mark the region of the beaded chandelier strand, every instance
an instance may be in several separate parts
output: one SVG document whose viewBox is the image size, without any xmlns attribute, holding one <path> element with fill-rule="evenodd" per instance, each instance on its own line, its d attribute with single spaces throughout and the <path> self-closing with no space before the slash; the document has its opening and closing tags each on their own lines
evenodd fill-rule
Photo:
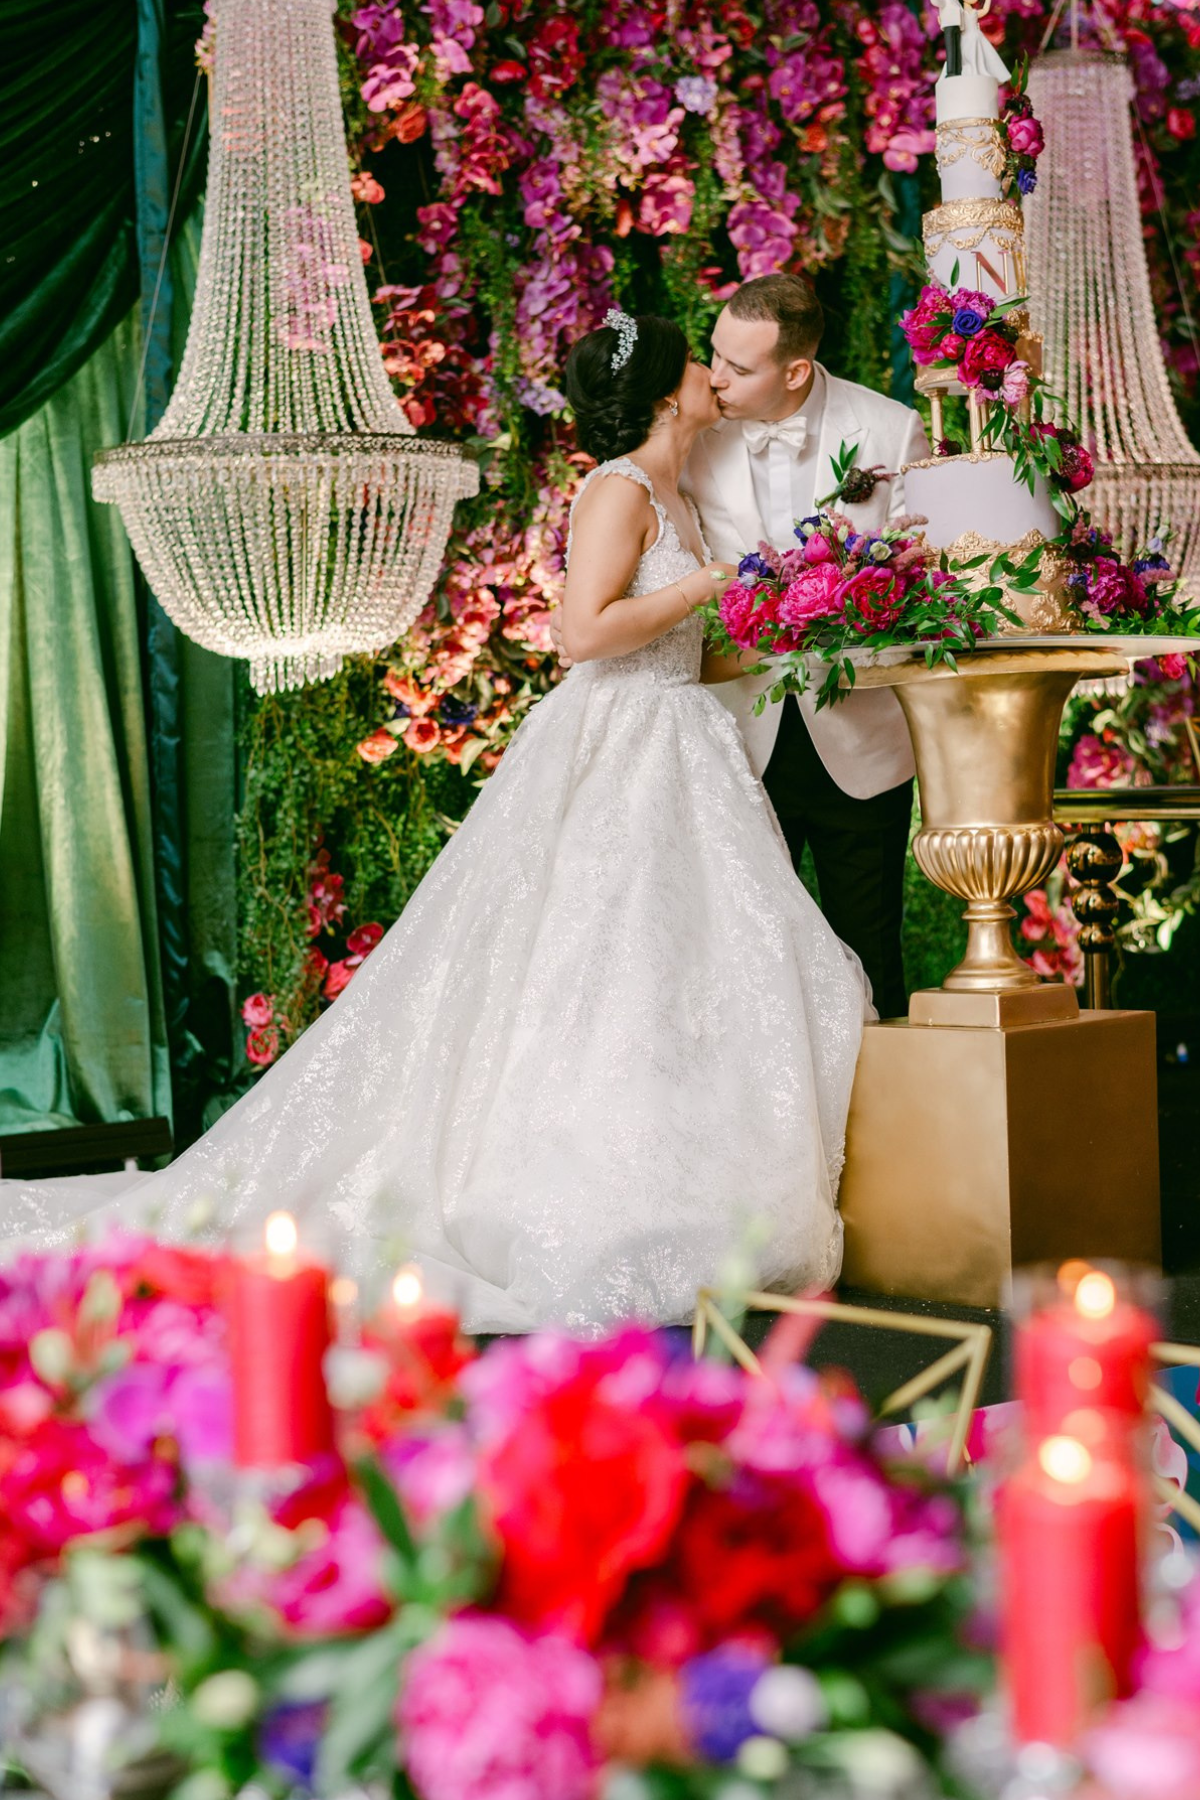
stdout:
<svg viewBox="0 0 1200 1800">
<path fill-rule="evenodd" d="M 1125 55 L 1091 48 L 1050 52 L 1033 62 L 1028 90 L 1038 116 L 1046 122 L 1046 150 L 1039 162 L 1037 191 L 1025 204 L 1030 303 L 1033 326 L 1043 334 L 1046 378 L 1095 456 L 1095 482 L 1087 498 L 1090 511 L 1124 555 L 1143 547 L 1160 528 L 1172 529 L 1166 552 L 1188 598 L 1200 598 L 1200 456 L 1185 434 L 1169 387 L 1150 290 L 1137 189 L 1131 119 L 1132 78 Z"/>
<path fill-rule="evenodd" d="M 212 651 L 249 660 L 252 684 L 262 693 L 333 675 L 349 653 L 380 650 L 395 641 L 423 607 L 439 571 L 456 501 L 478 491 L 478 470 L 451 445 L 417 440 L 388 383 L 372 321 L 350 190 L 329 0 L 217 0 L 207 206 L 195 300 L 180 377 L 162 421 L 144 442 L 100 453 L 92 481 L 96 498 L 117 503 L 140 563 L 166 611 L 185 634 Z"/>
</svg>

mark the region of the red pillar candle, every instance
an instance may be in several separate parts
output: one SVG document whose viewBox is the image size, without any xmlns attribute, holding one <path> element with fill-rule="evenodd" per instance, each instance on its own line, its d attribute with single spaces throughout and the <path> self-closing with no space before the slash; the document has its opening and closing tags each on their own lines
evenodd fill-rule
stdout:
<svg viewBox="0 0 1200 1800">
<path fill-rule="evenodd" d="M 1020 1743 L 1041 1742 L 1069 1750 L 1100 1704 L 1131 1691 L 1131 1665 L 1140 1640 L 1139 1563 L 1143 1486 L 1137 1467 L 1120 1449 L 1122 1439 L 1102 1434 L 1095 1448 L 1074 1437 L 1052 1435 L 1032 1444 L 1028 1456 L 1001 1491 L 998 1514 L 1000 1552 L 1002 1641 L 1014 1739 Z"/>
<path fill-rule="evenodd" d="M 1131 1691 L 1131 1664 L 1140 1641 L 1140 1546 L 1148 1489 L 1140 1431 L 1156 1328 L 1153 1316 L 1128 1298 L 1129 1283 L 1082 1263 L 1064 1265 L 1051 1282 L 1031 1275 L 1025 1284 L 1031 1310 L 1016 1334 L 1016 1386 L 1024 1423 L 1024 1459 L 1000 1491 L 998 1513 L 1002 1640 L 1016 1741 L 1071 1747 L 1099 1704 Z"/>
<path fill-rule="evenodd" d="M 1067 1264 L 1059 1272 L 1051 1302 L 1034 1311 L 1018 1332 L 1016 1351 L 1016 1389 L 1025 1411 L 1030 1438 L 1069 1427 L 1069 1415 L 1078 1408 L 1102 1412 L 1113 1420 L 1137 1421 L 1142 1414 L 1150 1378 L 1150 1348 L 1157 1334 L 1154 1316 L 1121 1295 L 1111 1275 L 1083 1264 Z"/>
<path fill-rule="evenodd" d="M 323 1360 L 330 1343 L 328 1271 L 299 1252 L 295 1223 L 287 1213 L 276 1213 L 267 1220 L 264 1252 L 233 1263 L 227 1299 L 234 1400 L 234 1460 L 242 1468 L 274 1468 L 305 1463 L 333 1450 L 334 1442 L 332 1413 L 325 1384 Z"/>
</svg>

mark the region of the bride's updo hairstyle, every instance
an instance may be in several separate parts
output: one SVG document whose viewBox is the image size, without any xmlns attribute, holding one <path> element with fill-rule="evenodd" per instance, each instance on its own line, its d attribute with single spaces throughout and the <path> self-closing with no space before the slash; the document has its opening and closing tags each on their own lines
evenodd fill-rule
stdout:
<svg viewBox="0 0 1200 1800">
<path fill-rule="evenodd" d="M 636 315 L 636 336 L 629 357 L 614 371 L 612 364 L 622 347 L 620 332 L 612 326 L 601 326 L 574 344 L 565 364 L 565 390 L 575 417 L 578 444 L 599 463 L 629 454 L 643 444 L 651 432 L 657 406 L 680 386 L 688 360 L 688 342 L 680 327 L 656 315 Z"/>
</svg>

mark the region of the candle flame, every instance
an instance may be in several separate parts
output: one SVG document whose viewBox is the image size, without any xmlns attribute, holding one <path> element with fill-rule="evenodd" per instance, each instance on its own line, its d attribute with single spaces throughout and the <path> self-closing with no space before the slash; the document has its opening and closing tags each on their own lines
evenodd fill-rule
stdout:
<svg viewBox="0 0 1200 1800">
<path fill-rule="evenodd" d="M 1069 1259 L 1060 1266 L 1057 1275 L 1057 1282 L 1064 1295 L 1073 1296 L 1081 1280 L 1092 1272 L 1090 1264 L 1081 1259 Z"/>
<path fill-rule="evenodd" d="M 1086 1446 L 1077 1439 L 1060 1435 L 1047 1438 L 1039 1447 L 1038 1460 L 1043 1472 L 1059 1483 L 1074 1485 L 1086 1480 L 1092 1469 L 1092 1456 Z"/>
<path fill-rule="evenodd" d="M 269 1255 L 282 1258 L 293 1255 L 298 1247 L 298 1230 L 294 1218 L 284 1210 L 270 1214 L 265 1223 L 265 1245 Z"/>
<path fill-rule="evenodd" d="M 1102 1272 L 1091 1270 L 1078 1282 L 1074 1297 L 1075 1307 L 1084 1317 L 1095 1320 L 1106 1318 L 1112 1314 L 1116 1303 L 1116 1288 L 1110 1277 Z"/>
<path fill-rule="evenodd" d="M 423 1296 L 423 1283 L 420 1270 L 413 1264 L 406 1264 L 397 1271 L 392 1283 L 392 1297 L 396 1305 L 403 1309 L 410 1309 L 418 1305 Z"/>
</svg>

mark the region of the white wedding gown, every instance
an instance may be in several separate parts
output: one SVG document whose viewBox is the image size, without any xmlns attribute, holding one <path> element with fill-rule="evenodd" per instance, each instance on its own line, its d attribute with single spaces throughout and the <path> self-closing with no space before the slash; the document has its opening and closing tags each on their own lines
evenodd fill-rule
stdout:
<svg viewBox="0 0 1200 1800">
<path fill-rule="evenodd" d="M 854 1066 L 869 1005 L 861 973 L 795 875 L 767 797 L 750 769 L 736 723 L 699 680 L 702 626 L 693 616 L 634 654 L 577 666 L 528 716 L 467 817 L 354 982 L 237 1106 L 163 1172 L 0 1185 L 4 1246 L 61 1244 L 112 1219 L 182 1237 L 203 1202 L 215 1203 L 222 1228 L 245 1226 L 286 1207 L 341 1266 L 360 1271 L 402 1250 L 422 1266 L 430 1290 L 457 1302 L 471 1331 L 517 1331 L 552 1322 L 584 1330 L 627 1316 L 668 1323 L 690 1317 L 697 1285 L 713 1281 L 738 1245 L 754 1242 L 759 1281 L 775 1290 L 834 1281 L 842 1258 L 836 1194 Z M 655 591 L 697 567 L 651 490 L 660 536 L 638 565 L 630 593 Z M 652 486 L 642 470 L 624 460 L 602 466 Z"/>
</svg>

